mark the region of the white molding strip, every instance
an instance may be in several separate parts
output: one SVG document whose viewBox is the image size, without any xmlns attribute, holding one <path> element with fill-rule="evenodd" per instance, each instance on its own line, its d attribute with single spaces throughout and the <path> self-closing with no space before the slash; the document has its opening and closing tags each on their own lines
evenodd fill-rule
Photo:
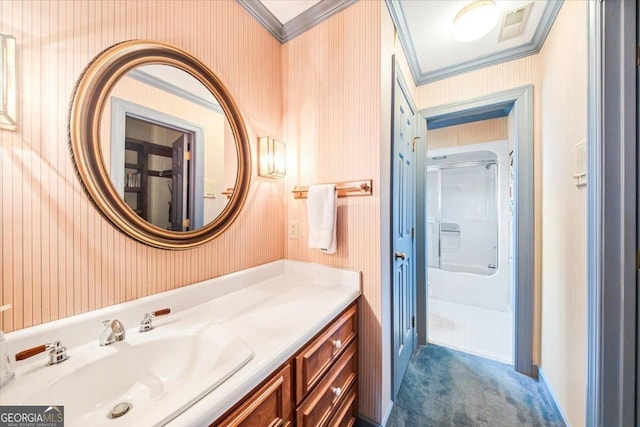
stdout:
<svg viewBox="0 0 640 427">
<path fill-rule="evenodd" d="M 167 92 L 209 109 L 210 109 L 219 113 L 224 113 L 221 107 L 218 103 L 210 101 L 194 94 L 168 82 L 143 71 L 135 69 L 128 72 L 127 76 L 156 88 Z"/>
<path fill-rule="evenodd" d="M 539 53 L 561 7 L 564 0 L 550 0 L 547 4 L 531 42 L 499 52 L 487 55 L 468 61 L 448 67 L 428 72 L 423 72 L 418 62 L 415 47 L 409 31 L 400 0 L 385 0 L 393 21 L 398 32 L 399 39 L 404 51 L 415 82 L 419 86 L 485 67 L 518 59 L 531 55 Z"/>
<path fill-rule="evenodd" d="M 562 418 L 564 422 L 567 427 L 571 427 L 571 423 L 569 422 L 568 418 L 551 387 L 547 378 L 542 368 L 538 369 L 539 378 L 540 382 L 546 390 L 548 394 L 551 398 Z"/>
<path fill-rule="evenodd" d="M 386 411 L 383 417 L 381 425 L 383 426 L 387 426 L 389 423 L 394 404 L 394 402 L 392 401 L 390 401 Z"/>
<path fill-rule="evenodd" d="M 283 44 L 342 10 L 355 3 L 358 0 L 345 0 L 321 1 L 289 21 L 283 24 L 258 0 L 236 0 L 242 6 L 276 38 Z"/>
</svg>

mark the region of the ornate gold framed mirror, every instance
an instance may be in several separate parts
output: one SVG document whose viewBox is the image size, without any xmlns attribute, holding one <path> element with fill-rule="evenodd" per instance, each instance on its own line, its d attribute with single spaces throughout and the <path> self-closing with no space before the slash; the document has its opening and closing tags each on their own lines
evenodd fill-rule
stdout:
<svg viewBox="0 0 640 427">
<path fill-rule="evenodd" d="M 250 185 L 251 169 L 250 146 L 242 117 L 231 95 L 215 74 L 199 60 L 188 53 L 171 45 L 151 41 L 131 40 L 112 46 L 97 56 L 83 72 L 74 91 L 69 118 L 69 136 L 74 164 L 85 189 L 92 201 L 105 217 L 123 232 L 145 244 L 164 249 L 185 249 L 210 241 L 224 231 L 237 217 L 243 205 Z"/>
</svg>

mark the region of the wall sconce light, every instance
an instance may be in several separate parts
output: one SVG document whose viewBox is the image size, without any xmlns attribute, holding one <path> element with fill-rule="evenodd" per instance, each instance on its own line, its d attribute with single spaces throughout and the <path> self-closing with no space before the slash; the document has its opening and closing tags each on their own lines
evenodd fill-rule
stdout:
<svg viewBox="0 0 640 427">
<path fill-rule="evenodd" d="M 16 115 L 17 111 L 16 74 L 16 39 L 12 36 L 0 33 L 0 129 L 16 130 L 17 125 Z"/>
<path fill-rule="evenodd" d="M 285 176 L 286 172 L 286 144 L 269 137 L 261 137 L 258 139 L 259 151 L 259 176 L 271 178 L 281 178 Z"/>
</svg>

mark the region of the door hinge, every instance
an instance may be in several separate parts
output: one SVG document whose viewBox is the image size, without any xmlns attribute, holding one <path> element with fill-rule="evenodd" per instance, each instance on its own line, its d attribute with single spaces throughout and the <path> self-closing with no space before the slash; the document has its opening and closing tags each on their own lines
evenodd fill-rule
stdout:
<svg viewBox="0 0 640 427">
<path fill-rule="evenodd" d="M 412 322 L 411 320 L 412 326 L 412 328 L 416 329 L 415 328 L 415 316 L 412 316 Z"/>
<path fill-rule="evenodd" d="M 411 238 L 414 239 L 415 239 L 415 227 L 412 227 L 411 230 Z"/>
<path fill-rule="evenodd" d="M 415 152 L 417 142 L 420 138 L 421 137 L 417 136 L 413 138 L 412 145 L 412 151 Z"/>
<path fill-rule="evenodd" d="M 189 151 L 185 151 L 184 154 L 184 160 L 188 160 L 187 161 L 191 160 L 191 152 Z"/>
<path fill-rule="evenodd" d="M 183 220 L 183 227 L 185 228 L 189 228 L 190 226 L 190 218 L 189 220 L 188 218 Z"/>
</svg>

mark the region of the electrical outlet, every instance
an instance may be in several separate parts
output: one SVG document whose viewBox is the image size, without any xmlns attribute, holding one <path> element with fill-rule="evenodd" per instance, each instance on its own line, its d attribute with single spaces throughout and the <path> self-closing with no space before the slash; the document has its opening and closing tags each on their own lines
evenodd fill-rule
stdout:
<svg viewBox="0 0 640 427">
<path fill-rule="evenodd" d="M 289 239 L 298 239 L 299 235 L 299 228 L 298 221 L 289 221 L 288 235 Z"/>
</svg>

